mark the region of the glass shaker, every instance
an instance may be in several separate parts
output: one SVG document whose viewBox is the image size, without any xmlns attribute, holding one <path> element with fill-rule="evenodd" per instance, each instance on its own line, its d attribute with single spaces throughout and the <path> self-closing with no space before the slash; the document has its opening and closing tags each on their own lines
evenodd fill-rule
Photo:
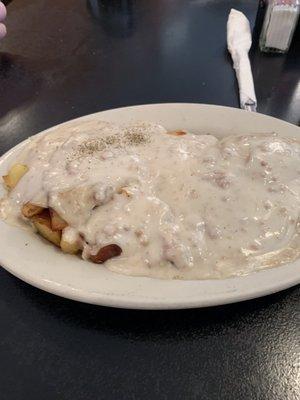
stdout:
<svg viewBox="0 0 300 400">
<path fill-rule="evenodd" d="M 298 19 L 300 10 L 300 0 L 267 0 L 265 15 L 259 42 L 261 51 L 268 52 L 275 52 L 284 53 L 288 51 Z"/>
</svg>

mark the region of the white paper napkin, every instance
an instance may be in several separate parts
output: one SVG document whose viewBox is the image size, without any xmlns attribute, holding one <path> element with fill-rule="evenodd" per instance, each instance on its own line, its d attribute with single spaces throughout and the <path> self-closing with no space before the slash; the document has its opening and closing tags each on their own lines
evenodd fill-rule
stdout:
<svg viewBox="0 0 300 400">
<path fill-rule="evenodd" d="M 228 49 L 231 54 L 233 62 L 233 66 L 236 72 L 239 87 L 240 103 L 241 108 L 251 111 L 256 111 L 257 102 L 255 92 L 251 67 L 248 55 L 252 42 L 251 35 L 250 25 L 248 20 L 244 14 L 232 8 L 227 21 L 227 43 Z"/>
</svg>

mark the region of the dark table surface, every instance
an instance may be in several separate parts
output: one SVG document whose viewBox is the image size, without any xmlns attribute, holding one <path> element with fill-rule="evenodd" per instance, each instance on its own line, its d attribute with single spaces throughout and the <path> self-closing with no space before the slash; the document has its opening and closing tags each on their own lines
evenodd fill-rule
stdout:
<svg viewBox="0 0 300 400">
<path fill-rule="evenodd" d="M 0 398 L 6 400 L 173 399 L 295 400 L 300 398 L 299 364 L 300 288 L 296 287 L 274 295 L 243 303 L 207 309 L 165 312 L 126 311 L 80 304 L 45 293 L 20 281 L 1 269 L 0 274 Z M 7 37 L 0 45 L 0 154 L 25 138 L 53 125 L 79 116 L 114 107 L 144 103 L 167 102 L 202 102 L 238 107 L 237 89 L 231 64 L 225 49 L 226 19 L 231 6 L 245 12 L 253 26 L 257 5 L 255 0 L 138 0 L 134 1 L 32 0 L 14 0 L 8 3 Z M 252 61 L 260 112 L 275 116 L 299 125 L 300 95 L 299 56 L 299 32 L 288 56 L 262 56 L 253 46 Z"/>
</svg>

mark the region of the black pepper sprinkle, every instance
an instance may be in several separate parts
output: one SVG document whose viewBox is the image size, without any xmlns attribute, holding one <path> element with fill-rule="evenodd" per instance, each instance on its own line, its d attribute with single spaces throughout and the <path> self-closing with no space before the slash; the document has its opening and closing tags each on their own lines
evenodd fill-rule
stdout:
<svg viewBox="0 0 300 400">
<path fill-rule="evenodd" d="M 109 148 L 123 148 L 126 146 L 135 146 L 145 144 L 150 142 L 150 136 L 142 128 L 136 127 L 126 129 L 124 134 L 118 134 L 110 135 L 99 138 L 90 139 L 85 141 L 75 148 L 73 152 L 67 159 L 69 161 L 90 155 L 94 155 L 95 153 L 100 152 Z"/>
</svg>

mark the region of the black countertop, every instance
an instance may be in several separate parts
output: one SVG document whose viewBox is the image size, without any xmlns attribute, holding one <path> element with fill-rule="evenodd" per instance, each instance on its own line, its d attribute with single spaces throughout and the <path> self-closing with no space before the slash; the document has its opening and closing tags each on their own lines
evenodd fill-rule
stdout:
<svg viewBox="0 0 300 400">
<path fill-rule="evenodd" d="M 294 400 L 299 399 L 300 286 L 264 298 L 232 305 L 205 309 L 167 312 L 119 310 L 77 303 L 45 293 L 20 281 L 1 269 L 0 274 L 0 398 L 4 400 L 88 400 L 109 399 Z M 231 6 L 245 12 L 253 26 L 258 2 L 251 0 L 122 0 L 89 0 L 14 0 L 8 3 L 7 36 L 0 44 L 0 155 L 25 138 L 53 125 L 86 114 L 118 106 L 163 102 L 200 102 L 238 107 L 237 85 L 226 49 L 226 19 Z M 288 56 L 271 56 L 259 54 L 254 44 L 251 56 L 256 87 L 259 111 L 299 125 L 300 116 L 299 29 Z"/>
</svg>

